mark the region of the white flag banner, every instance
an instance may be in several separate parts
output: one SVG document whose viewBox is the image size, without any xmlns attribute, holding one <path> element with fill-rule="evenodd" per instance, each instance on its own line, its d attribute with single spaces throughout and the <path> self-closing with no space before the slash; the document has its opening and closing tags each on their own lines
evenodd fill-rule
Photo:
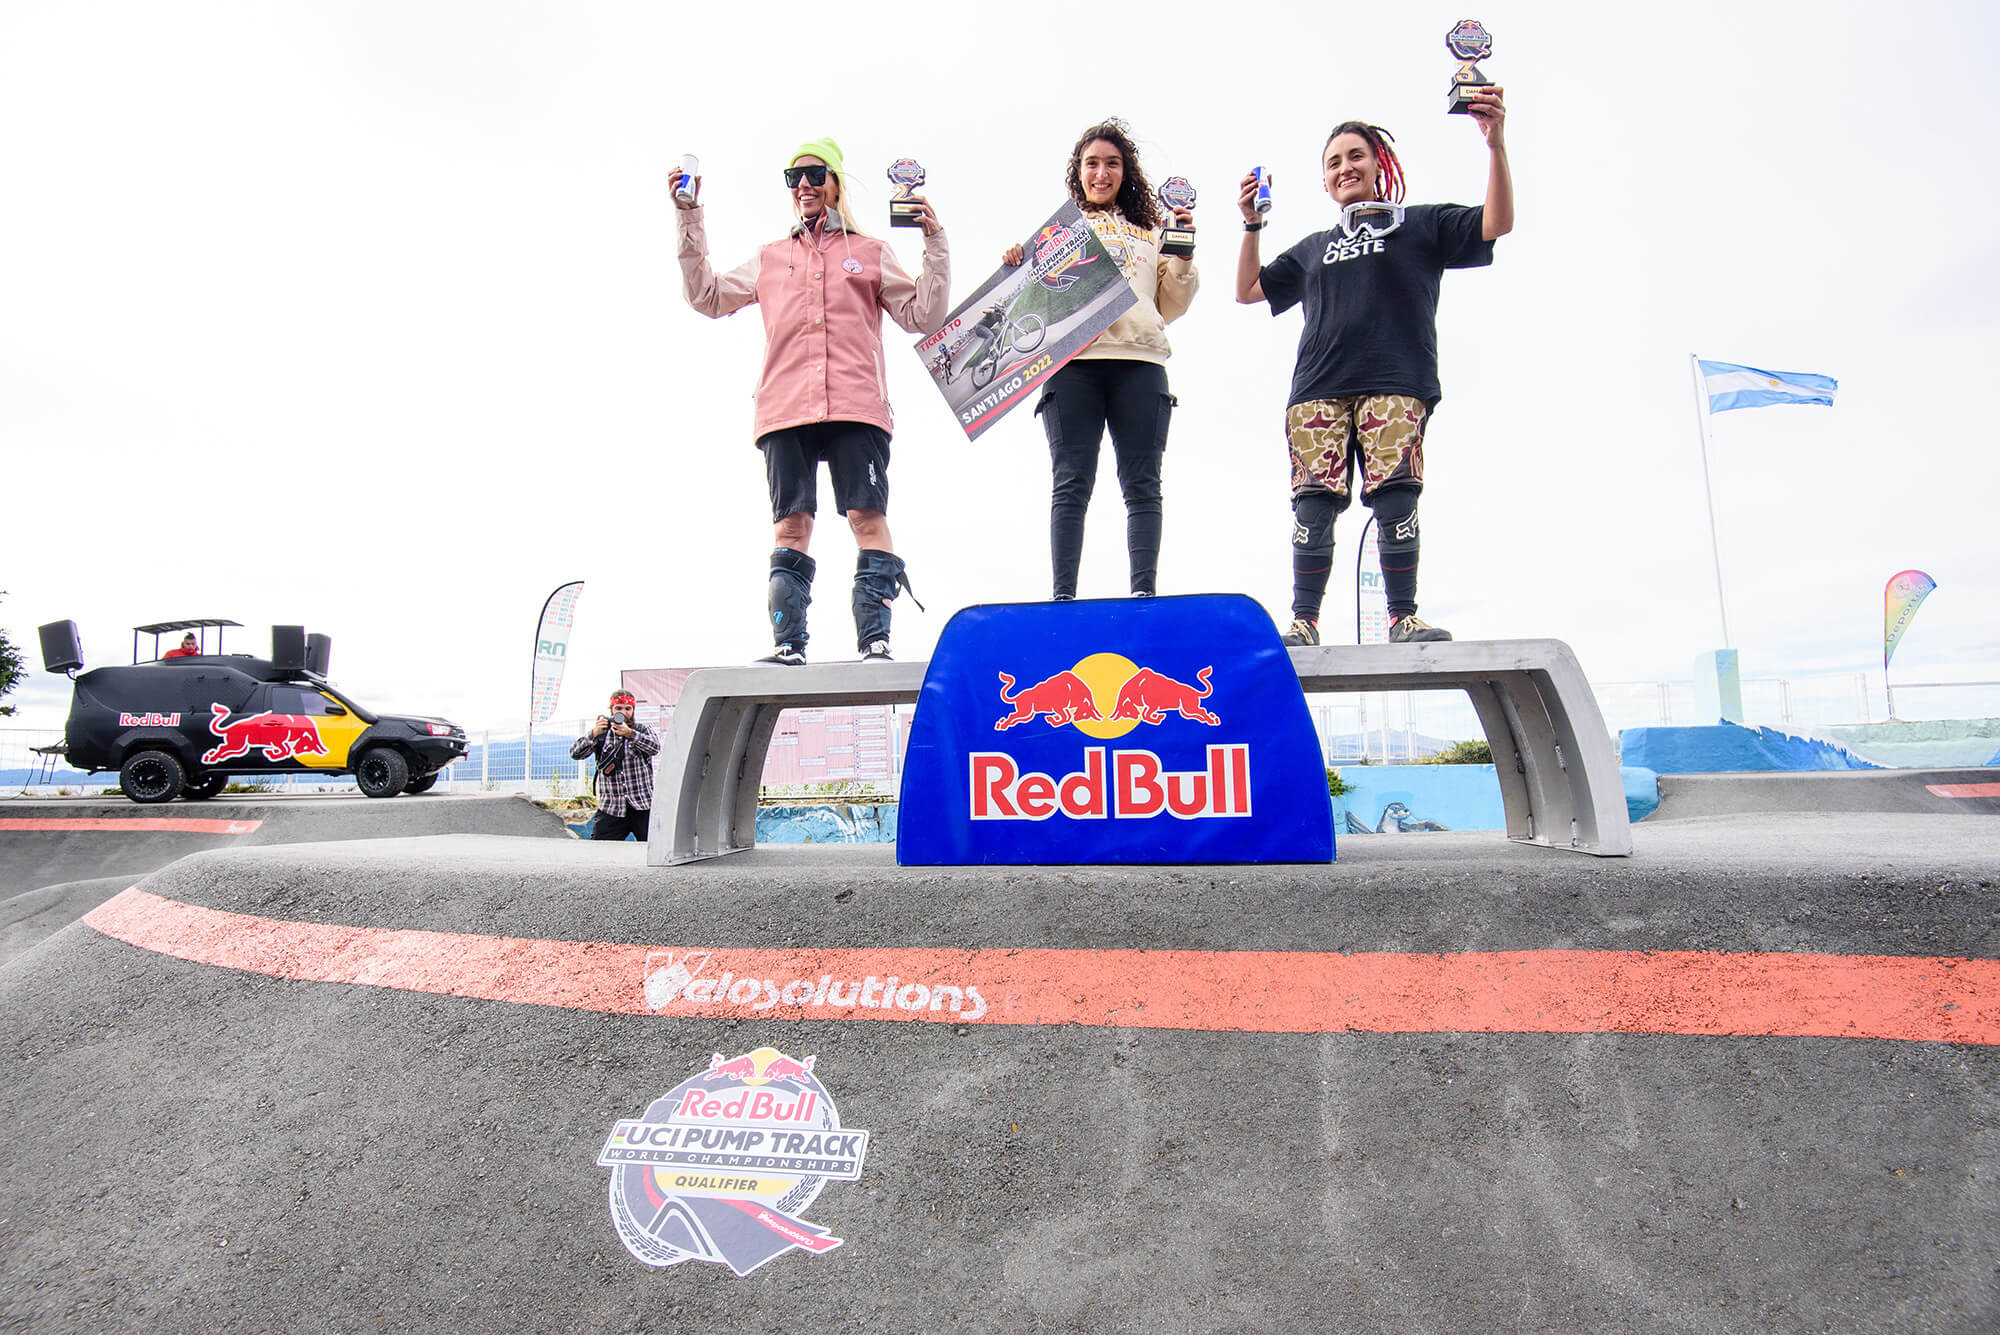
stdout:
<svg viewBox="0 0 2000 1335">
<path fill-rule="evenodd" d="M 530 724 L 539 724 L 551 718 L 556 708 L 567 657 L 567 650 L 573 627 L 575 606 L 584 582 L 576 581 L 559 586 L 545 602 L 536 633 L 531 694 Z"/>
</svg>

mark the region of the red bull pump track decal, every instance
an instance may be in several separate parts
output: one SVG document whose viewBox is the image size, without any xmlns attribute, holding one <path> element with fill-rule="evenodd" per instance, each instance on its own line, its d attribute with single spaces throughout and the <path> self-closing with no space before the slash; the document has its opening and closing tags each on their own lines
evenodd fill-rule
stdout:
<svg viewBox="0 0 2000 1335">
<path fill-rule="evenodd" d="M 609 1190 L 612 1223 L 633 1257 L 660 1268 L 696 1260 L 725 1265 L 739 1278 L 794 1250 L 818 1254 L 838 1248 L 844 1240 L 802 1216 L 829 1181 L 859 1181 L 870 1133 L 843 1127 L 831 1095 L 815 1075 L 816 1055 L 796 1059 L 775 1048 L 763 1047 L 730 1058 L 715 1052 L 706 1067 L 650 1103 L 642 1116 L 617 1121 L 598 1156 L 597 1165 L 613 1169 Z"/>
<path fill-rule="evenodd" d="M 976 607 L 958 613 L 946 627 L 925 679 L 906 764 L 897 855 L 902 865 L 1325 862 L 1334 856 L 1331 812 L 1323 764 L 1296 674 L 1268 616 L 1251 600 L 1230 594 Z"/>
</svg>

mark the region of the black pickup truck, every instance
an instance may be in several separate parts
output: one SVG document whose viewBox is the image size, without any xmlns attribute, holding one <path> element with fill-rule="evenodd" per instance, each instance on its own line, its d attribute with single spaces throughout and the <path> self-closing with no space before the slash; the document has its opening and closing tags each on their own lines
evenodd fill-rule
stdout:
<svg viewBox="0 0 2000 1335">
<path fill-rule="evenodd" d="M 436 783 L 439 771 L 466 753 L 465 730 L 443 719 L 374 714 L 328 682 L 325 675 L 331 644 L 323 635 L 306 636 L 302 627 L 273 627 L 273 652 L 269 659 L 221 652 L 222 629 L 238 623 L 211 619 L 135 627 L 134 664 L 83 670 L 80 643 L 73 620 L 40 627 L 45 669 L 72 676 L 75 685 L 62 751 L 69 763 L 87 772 L 118 771 L 123 794 L 139 804 L 214 797 L 233 777 L 304 773 L 353 776 L 362 792 L 372 798 L 424 792 Z M 201 644 L 142 661 L 137 637 L 175 632 L 199 633 Z M 215 631 L 215 652 L 205 641 Z"/>
</svg>

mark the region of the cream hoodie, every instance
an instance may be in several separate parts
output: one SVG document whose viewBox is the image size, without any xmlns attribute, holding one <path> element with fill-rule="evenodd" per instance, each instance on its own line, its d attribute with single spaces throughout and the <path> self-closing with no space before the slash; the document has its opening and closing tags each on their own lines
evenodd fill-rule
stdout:
<svg viewBox="0 0 2000 1335">
<path fill-rule="evenodd" d="M 1186 313 L 1200 282 L 1192 259 L 1160 257 L 1155 232 L 1127 220 L 1114 209 L 1103 211 L 1085 210 L 1084 216 L 1113 259 L 1117 261 L 1139 300 L 1077 355 L 1076 359 L 1128 359 L 1164 364 L 1172 353 L 1164 326 Z"/>
</svg>

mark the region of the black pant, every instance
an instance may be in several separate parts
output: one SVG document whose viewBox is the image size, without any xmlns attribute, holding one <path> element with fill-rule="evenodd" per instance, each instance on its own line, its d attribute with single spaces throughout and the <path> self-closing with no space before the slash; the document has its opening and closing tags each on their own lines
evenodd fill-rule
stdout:
<svg viewBox="0 0 2000 1335">
<path fill-rule="evenodd" d="M 1153 594 L 1162 527 L 1160 468 L 1174 402 L 1163 366 L 1149 362 L 1117 359 L 1073 360 L 1051 379 L 1037 407 L 1050 444 L 1053 478 L 1050 526 L 1054 592 L 1058 597 L 1074 595 L 1083 541 L 1085 514 L 1095 483 L 1102 435 L 1109 426 L 1126 513 L 1131 592 Z"/>
<path fill-rule="evenodd" d="M 591 836 L 592 841 L 625 841 L 629 836 L 644 844 L 648 840 L 649 810 L 629 806 L 623 815 L 614 816 L 600 810 L 594 819 Z"/>
</svg>

